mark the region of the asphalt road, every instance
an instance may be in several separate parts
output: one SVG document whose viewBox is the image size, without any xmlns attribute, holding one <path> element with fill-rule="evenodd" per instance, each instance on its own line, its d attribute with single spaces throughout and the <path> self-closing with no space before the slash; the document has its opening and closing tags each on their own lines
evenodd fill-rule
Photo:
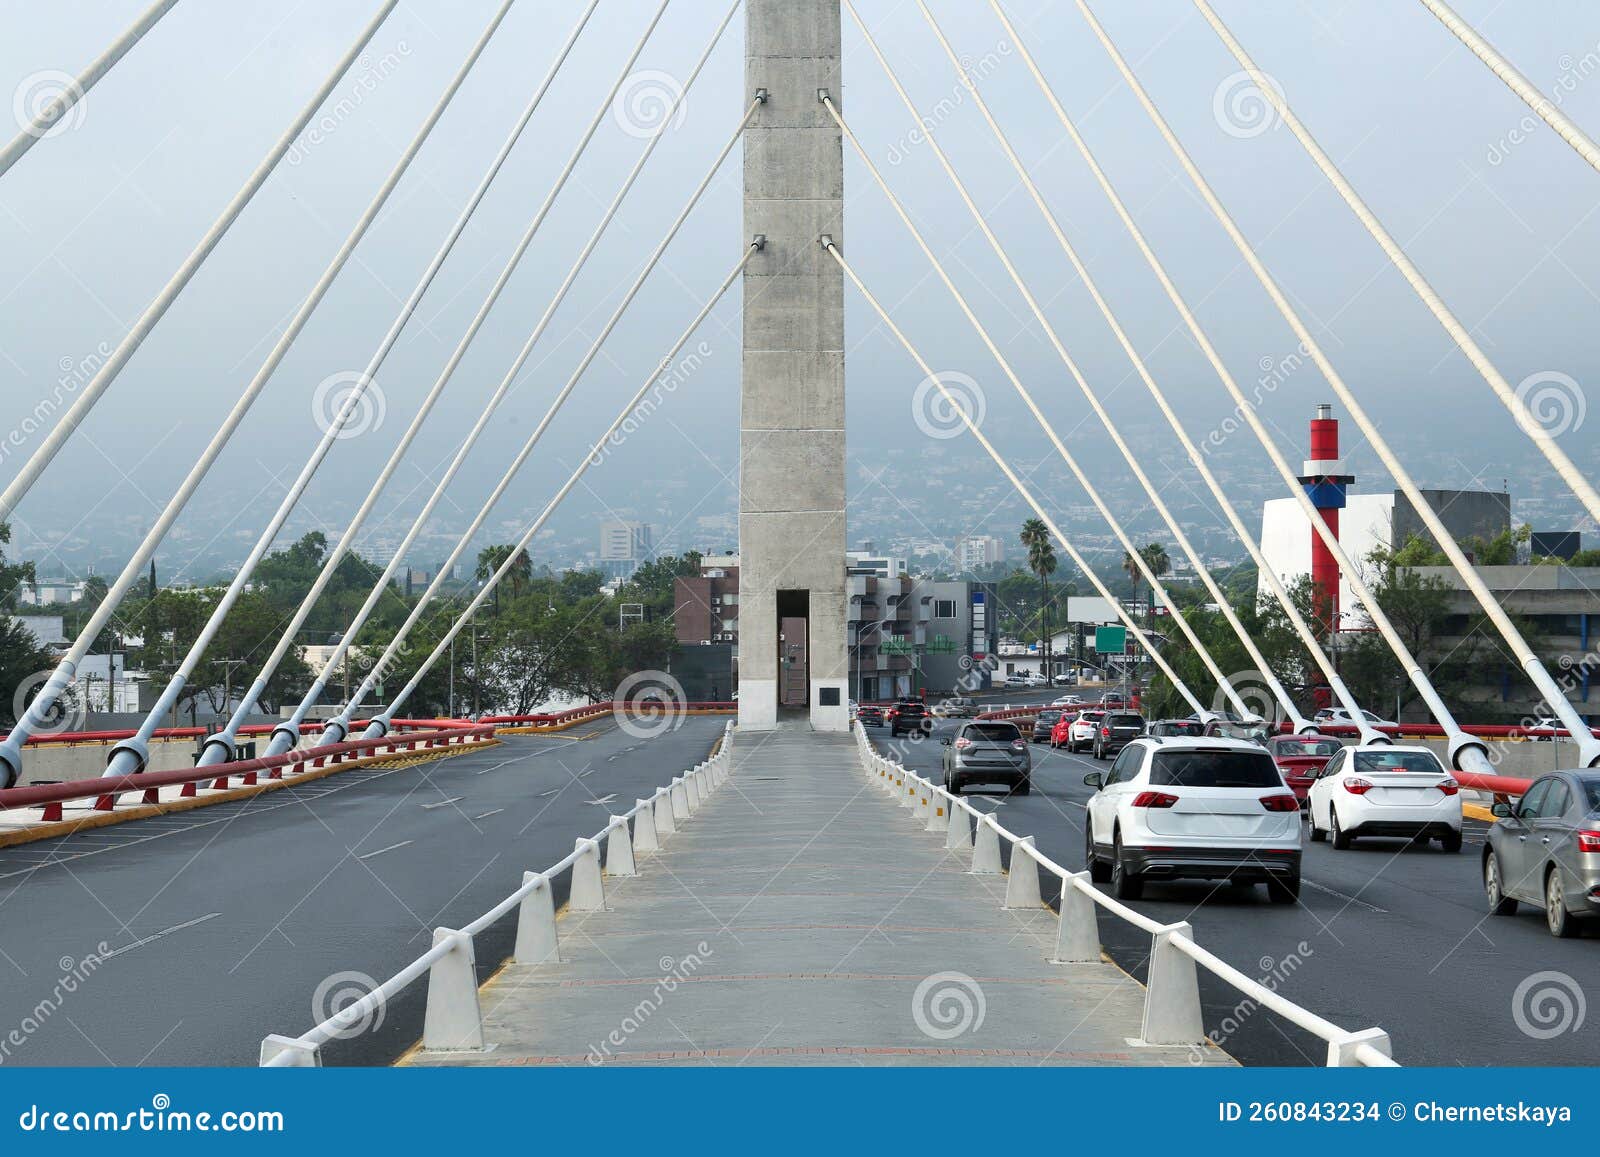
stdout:
<svg viewBox="0 0 1600 1157">
<path fill-rule="evenodd" d="M 260 1039 L 268 1033 L 299 1034 L 328 1013 L 333 993 L 383 980 L 426 949 L 435 926 L 461 927 L 518 887 L 524 870 L 541 870 L 603 827 L 608 810 L 622 810 L 706 757 L 724 719 L 687 716 L 677 730 L 641 740 L 606 719 L 552 737 L 511 737 L 499 748 L 385 773 L 357 769 L 239 802 L 0 851 L 0 1052 L 0 1065 L 254 1065 Z M 419 1037 L 424 990 L 414 985 L 368 1033 L 324 1049 L 325 1064 L 383 1064 Z M 510 952 L 514 913 L 476 940 L 477 967 L 485 977 Z M 80 963 L 105 944 L 110 956 L 96 968 Z"/>
<path fill-rule="evenodd" d="M 1380 1026 L 1391 1034 L 1396 1058 L 1406 1065 L 1592 1065 L 1600 1055 L 1600 932 L 1570 942 L 1549 937 L 1539 912 L 1503 918 L 1488 916 L 1479 877 L 1486 825 L 1468 820 L 1464 850 L 1457 856 L 1395 840 L 1358 841 L 1348 852 L 1306 841 L 1300 905 L 1269 904 L 1264 889 L 1191 882 L 1147 885 L 1145 898 L 1133 906 L 1161 922 L 1190 921 L 1201 945 L 1313 1011 L 1351 1030 Z M 998 789 L 975 788 L 968 796 L 980 808 L 999 807 L 999 820 L 1012 832 L 1035 836 L 1039 849 L 1068 868 L 1083 865 L 1085 803 L 1093 793 L 1082 776 L 1110 765 L 1035 745 L 1032 795 L 1012 798 Z M 1259 1065 L 1323 1064 L 1325 1052 L 1317 1039 L 1265 1012 L 1238 1008 L 1239 994 L 1201 971 L 1207 1030 L 1243 1063 Z M 927 742 L 889 741 L 886 729 L 868 729 L 873 739 L 919 773 L 941 779 L 942 738 L 957 726 L 945 721 Z M 1102 941 L 1117 963 L 1143 980 L 1149 939 L 1103 911 L 1100 917 Z M 1555 992 L 1553 985 L 1578 994 L 1569 1005 L 1596 1004 L 1587 1016 L 1562 1015 L 1559 1005 L 1537 994 Z"/>
</svg>

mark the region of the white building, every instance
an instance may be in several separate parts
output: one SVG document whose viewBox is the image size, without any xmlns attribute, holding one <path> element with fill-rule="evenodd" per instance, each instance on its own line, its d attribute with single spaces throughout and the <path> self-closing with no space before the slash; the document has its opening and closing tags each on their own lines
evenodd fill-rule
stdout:
<svg viewBox="0 0 1600 1157">
<path fill-rule="evenodd" d="M 47 606 L 72 604 L 82 600 L 86 584 L 82 581 L 39 581 L 22 585 L 18 591 L 18 604 L 25 606 Z"/>
<path fill-rule="evenodd" d="M 633 521 L 612 520 L 601 523 L 599 531 L 601 561 L 620 560 L 643 561 L 649 557 L 653 548 L 653 527 L 649 524 Z"/>
<path fill-rule="evenodd" d="M 874 576 L 880 578 L 896 578 L 908 574 L 908 567 L 905 559 L 864 551 L 850 551 L 845 554 L 847 574 L 859 576 Z M 871 546 L 869 542 L 863 546 Z"/>
<path fill-rule="evenodd" d="M 1297 500 L 1286 498 L 1267 501 L 1263 507 L 1261 545 L 1264 558 L 1287 586 L 1310 574 L 1312 528 Z M 1340 511 L 1339 541 L 1343 551 L 1360 567 L 1375 549 L 1390 546 L 1395 516 L 1395 494 L 1389 492 L 1376 494 L 1348 494 L 1346 507 Z M 1360 604 L 1346 580 L 1341 579 L 1339 605 L 1342 611 L 1359 613 Z M 1262 577 L 1258 582 L 1258 595 L 1271 598 L 1269 585 Z M 1340 625 L 1347 629 L 1356 624 L 1343 620 Z"/>
<path fill-rule="evenodd" d="M 1001 539 L 988 535 L 972 535 L 959 540 L 956 547 L 956 558 L 959 569 L 963 571 L 975 570 L 1000 561 L 1004 558 L 1004 545 Z"/>
</svg>

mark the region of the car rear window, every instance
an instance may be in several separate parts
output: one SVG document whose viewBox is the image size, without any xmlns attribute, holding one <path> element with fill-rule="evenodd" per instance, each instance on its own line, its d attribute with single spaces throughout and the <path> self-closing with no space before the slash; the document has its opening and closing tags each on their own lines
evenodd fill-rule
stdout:
<svg viewBox="0 0 1600 1157">
<path fill-rule="evenodd" d="M 1580 777 L 1579 781 L 1584 791 L 1588 808 L 1592 812 L 1600 812 L 1600 777 Z"/>
<path fill-rule="evenodd" d="M 1383 773 L 1404 772 L 1441 774 L 1445 771 L 1437 756 L 1430 752 L 1393 752 L 1359 751 L 1354 758 L 1354 770 L 1359 773 Z"/>
<path fill-rule="evenodd" d="M 1080 714 L 1079 718 L 1086 722 L 1097 722 L 1103 718 L 1106 712 L 1101 711 L 1085 711 Z"/>
<path fill-rule="evenodd" d="M 1149 779 L 1150 784 L 1160 786 L 1263 788 L 1283 787 L 1283 781 L 1272 758 L 1264 751 L 1201 750 L 1177 752 L 1157 752 L 1153 758 Z"/>
<path fill-rule="evenodd" d="M 1111 714 L 1107 720 L 1108 725 L 1114 727 L 1142 727 L 1144 723 L 1143 716 L 1136 714 Z"/>
<path fill-rule="evenodd" d="M 1010 742 L 1020 738 L 1020 732 L 1014 724 L 1000 722 L 969 725 L 964 732 L 970 738 L 998 742 Z"/>
<path fill-rule="evenodd" d="M 1039 712 L 1036 718 L 1040 723 L 1053 723 L 1060 717 L 1061 712 L 1057 710 L 1048 710 Z"/>
<path fill-rule="evenodd" d="M 1297 739 L 1279 739 L 1274 747 L 1275 754 L 1286 757 L 1328 757 L 1336 753 L 1342 745 L 1335 740 L 1325 739 Z"/>
</svg>

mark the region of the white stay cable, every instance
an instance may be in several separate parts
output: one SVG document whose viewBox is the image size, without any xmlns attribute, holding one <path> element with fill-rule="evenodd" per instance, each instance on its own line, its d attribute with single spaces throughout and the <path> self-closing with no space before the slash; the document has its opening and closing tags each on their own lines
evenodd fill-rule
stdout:
<svg viewBox="0 0 1600 1157">
<path fill-rule="evenodd" d="M 224 422 L 87 624 L 67 658 L 76 665 L 101 632 L 211 468 L 348 261 L 496 33 L 515 0 L 504 0 L 331 262 L 308 295 Z M 115 747 L 105 775 L 131 774 L 144 768 L 150 738 L 173 706 L 281 528 L 310 479 L 310 469 L 297 480 L 231 582 L 134 736 Z"/>
<path fill-rule="evenodd" d="M 433 412 L 460 363 L 582 155 L 616 89 L 606 97 L 589 128 L 557 180 L 444 369 L 424 397 L 407 428 L 340 537 L 324 559 L 318 574 L 278 639 L 277 643 L 222 732 L 209 738 L 202 758 L 206 765 L 228 759 L 239 728 L 252 711 L 316 605 L 332 581 L 378 501 Z M 550 68 L 512 135 L 507 139 L 493 167 L 441 252 L 441 260 L 461 234 L 467 221 L 559 71 L 599 1 L 591 0 L 570 34 L 563 51 Z M 668 0 L 663 1 L 618 77 L 617 86 L 621 84 L 660 18 Z M 357 381 L 357 393 L 371 385 L 373 367 Z M 415 293 L 398 326 L 413 312 L 421 296 Z M 389 340 L 381 353 L 385 356 L 393 343 Z M 398 329 L 391 329 L 391 337 L 398 337 Z"/>
<path fill-rule="evenodd" d="M 299 135 L 396 6 L 399 0 L 383 0 L 376 14 L 330 72 L 309 102 L 305 105 L 176 272 L 151 303 L 15 477 L 0 495 L 0 522 L 6 521 L 29 490 L 148 336 L 280 162 Z"/>
<path fill-rule="evenodd" d="M 1495 366 L 1335 164 L 1295 114 L 1269 76 L 1262 73 L 1205 0 L 1193 0 L 1197 8 L 1329 181 L 1422 301 L 1499 398 L 1503 405 L 1585 506 L 1591 518 L 1600 524 L 1600 496 Z"/>
<path fill-rule="evenodd" d="M 676 96 L 659 121 L 664 131 L 653 133 L 648 142 L 511 367 L 489 399 L 366 598 L 293 714 L 281 725 L 284 731 L 297 735 L 300 723 L 320 698 L 368 620 L 389 590 L 390 582 L 494 416 L 551 321 L 665 134 L 742 1 L 735 0 Z M 553 191 L 441 375 L 435 391 L 443 389 L 528 246 L 554 198 Z M 236 711 L 235 720 L 225 731 L 209 738 L 200 765 L 223 762 L 231 758 L 238 724 L 244 718 Z M 590 126 L 591 134 L 615 96 L 615 88 Z M 389 479 L 386 473 L 369 497 L 372 502 Z M 408 441 L 395 451 L 394 466 L 409 445 Z M 370 506 L 365 506 L 357 521 L 363 523 Z M 618 89 L 627 75 L 618 78 Z M 587 134 L 579 151 L 588 143 Z"/>
<path fill-rule="evenodd" d="M 561 487 L 468 606 L 460 615 L 381 715 L 370 723 L 364 736 L 374 738 L 385 735 L 397 710 L 408 700 L 427 673 L 448 650 L 458 634 L 487 600 L 496 587 L 517 563 L 518 556 L 528 548 L 555 510 L 588 469 L 602 459 L 605 445 L 641 404 L 647 392 L 659 379 L 761 247 L 760 241 L 751 241 L 744 254 L 690 325 L 603 434 L 586 454 L 565 484 Z"/>
<path fill-rule="evenodd" d="M 372 669 L 335 719 L 329 722 L 323 733 L 322 742 L 335 742 L 345 734 L 355 710 L 394 663 L 410 633 L 443 586 L 452 567 L 459 560 L 524 465 L 569 396 L 581 380 L 671 244 L 760 107 L 763 97 L 755 98 L 707 172 L 608 319 L 511 464 L 437 573 Z M 282 726 L 274 732 L 270 749 L 274 755 L 298 741 L 298 736 Z"/>
<path fill-rule="evenodd" d="M 1212 718 L 1214 714 L 1203 707 L 1156 649 L 1154 643 L 1127 613 L 1005 459 L 999 453 L 967 412 L 967 407 L 948 388 L 902 331 L 885 308 L 870 291 L 829 238 L 823 238 L 824 247 L 925 374 L 927 380 L 933 382 L 946 403 L 959 416 L 966 427 L 1072 559 L 1113 607 L 1155 662 L 1202 719 Z"/>
<path fill-rule="evenodd" d="M 1251 714 L 1175 606 L 1133 542 L 1049 422 L 948 273 L 831 100 L 825 95 L 822 101 L 933 268 L 1054 447 L 1156 593 L 1165 598 L 1173 616 L 1221 690 L 1236 702 L 1240 715 Z M 1074 548 L 1067 544 L 1067 550 L 1105 598 L 1109 599 L 1121 618 L 1138 632 L 1140 643 L 1151 649 L 1148 639 Z M 1215 712 L 1203 708 L 1167 665 L 1152 649 L 1151 653 L 1201 718 L 1210 719 Z"/>
<path fill-rule="evenodd" d="M 932 118 L 924 117 L 849 0 L 845 1 L 870 49 L 971 215 L 1085 398 L 1229 623 L 1296 732 L 1314 729 L 1289 696 L 1237 616 L 1217 583 L 1076 363 L 934 135 Z M 918 5 L 970 94 L 1039 206 L 1054 227 L 1054 219 L 971 80 L 969 74 L 925 4 L 918 0 Z M 1071 245 L 1057 226 L 1056 237 L 1140 376 L 1150 383 L 1150 373 Z M 1225 678 L 1220 687 L 1243 718 L 1255 714 L 1233 687 L 1233 678 Z M 1175 605 L 1172 611 L 1211 668 L 1220 670 L 1213 657 L 1199 642 Z"/>
<path fill-rule="evenodd" d="M 1311 525 L 1328 547 L 1340 569 L 1425 703 L 1447 734 L 1452 760 L 1472 764 L 1466 770 L 1493 773 L 1485 744 L 1465 734 L 1382 609 L 1356 567 L 1314 507 L 1255 412 L 1255 406 L 1240 393 L 1234 396 L 1239 411 L 1248 421 L 1306 513 Z M 1118 50 L 1083 0 L 1076 2 L 1112 60 L 1204 200 L 1312 357 L 1321 356 L 1319 348 L 1274 280 Z M 1353 414 L 1365 415 L 1331 366 L 1323 371 Z M 1383 444 L 1369 421 L 1362 429 L 1377 448 Z M 1431 518 L 1431 507 L 1424 501 L 1418 503 L 1418 513 Z M 1397 480 L 1407 476 L 1397 461 L 1391 469 Z"/>
<path fill-rule="evenodd" d="M 1550 99 L 1529 81 L 1525 76 L 1443 0 L 1420 0 L 1424 5 L 1509 88 L 1555 131 L 1593 168 L 1600 171 L 1600 147 Z"/>
<path fill-rule="evenodd" d="M 964 69 L 962 78 L 1016 171 L 1135 366 L 1142 381 L 1255 564 L 1300 639 L 1352 720 L 1364 721 L 1364 715 L 1278 575 L 1261 552 L 1260 547 L 1184 427 L 1161 387 L 1154 379 L 1090 277 L 1049 206 Z M 1115 190 L 1023 44 L 997 0 L 990 0 L 1006 31 L 1113 206 L 1152 266 L 1226 384 L 1228 372 L 1152 251 Z M 1197 569 L 1281 702 L 1285 694 L 1220 591 L 1214 588 L 1209 571 L 1191 554 Z M 1388 742 L 1386 738 L 1361 722 L 1363 742 Z M 925 6 L 923 12 L 949 54 L 952 48 Z"/>
<path fill-rule="evenodd" d="M 74 79 L 62 86 L 62 91 L 45 104 L 15 138 L 0 151 L 0 175 L 4 174 L 36 143 L 53 132 L 66 113 L 85 97 L 89 90 L 114 67 L 175 4 L 178 0 L 155 0 L 105 51 Z"/>
</svg>

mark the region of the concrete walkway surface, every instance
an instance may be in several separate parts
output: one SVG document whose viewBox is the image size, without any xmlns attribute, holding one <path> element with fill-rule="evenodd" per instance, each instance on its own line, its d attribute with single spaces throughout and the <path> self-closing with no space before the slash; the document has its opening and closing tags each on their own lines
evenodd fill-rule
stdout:
<svg viewBox="0 0 1600 1157">
<path fill-rule="evenodd" d="M 606 878 L 606 912 L 564 912 L 558 922 L 562 961 L 539 966 L 508 964 L 480 990 L 486 1048 L 483 1052 L 412 1053 L 401 1063 L 416 1065 L 1223 1065 L 1233 1063 L 1221 1050 L 1139 1046 L 1143 988 L 1111 963 L 1050 964 L 1057 929 L 1053 912 L 1002 910 L 1005 876 L 971 876 L 966 853 L 945 852 L 943 835 L 927 832 L 861 774 L 852 737 L 786 730 L 739 734 L 732 777 L 655 852 L 640 855 L 637 877 Z"/>
</svg>

